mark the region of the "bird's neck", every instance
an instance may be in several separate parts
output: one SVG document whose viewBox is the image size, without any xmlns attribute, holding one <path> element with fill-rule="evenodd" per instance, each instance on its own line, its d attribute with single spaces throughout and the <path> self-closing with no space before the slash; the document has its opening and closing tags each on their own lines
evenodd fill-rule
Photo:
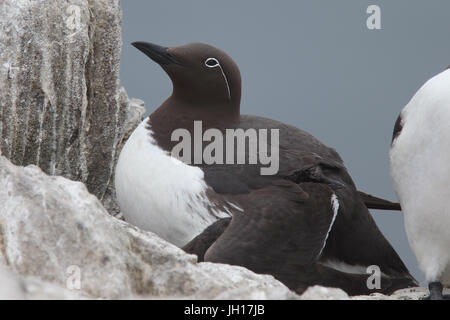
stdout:
<svg viewBox="0 0 450 320">
<path fill-rule="evenodd" d="M 203 132 L 208 129 L 214 128 L 223 131 L 230 128 L 234 128 L 239 124 L 240 116 L 239 105 L 234 105 L 230 103 L 218 104 L 211 105 L 207 103 L 188 103 L 175 97 L 171 96 L 155 111 L 150 116 L 148 122 L 153 134 L 154 139 L 168 151 L 172 149 L 176 142 L 171 141 L 172 134 L 175 130 L 180 128 L 188 130 L 194 136 L 194 124 L 200 121 Z"/>
</svg>

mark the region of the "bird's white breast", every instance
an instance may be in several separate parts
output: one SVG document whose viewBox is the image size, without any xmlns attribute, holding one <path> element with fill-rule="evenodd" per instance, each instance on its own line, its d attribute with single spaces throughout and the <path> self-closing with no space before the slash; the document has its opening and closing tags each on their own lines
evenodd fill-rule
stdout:
<svg viewBox="0 0 450 320">
<path fill-rule="evenodd" d="M 175 158 L 160 148 L 152 137 L 150 128 L 146 128 L 148 117 L 134 131 L 122 149 L 116 168 L 115 183 L 118 203 L 124 216 L 127 221 L 145 230 L 152 231 L 164 239 L 178 246 L 183 246 L 218 218 L 208 212 L 212 206 L 205 193 L 207 188 L 203 176 L 203 172 L 200 168 L 187 165 Z M 223 218 L 229 214 L 215 211 L 216 215 Z"/>
<path fill-rule="evenodd" d="M 391 174 L 393 178 L 395 188 L 404 212 L 405 226 L 409 242 L 428 281 L 444 280 L 450 282 L 450 178 L 450 69 L 431 79 L 418 91 L 402 112 L 403 126 L 402 131 L 394 141 L 390 153 Z"/>
</svg>

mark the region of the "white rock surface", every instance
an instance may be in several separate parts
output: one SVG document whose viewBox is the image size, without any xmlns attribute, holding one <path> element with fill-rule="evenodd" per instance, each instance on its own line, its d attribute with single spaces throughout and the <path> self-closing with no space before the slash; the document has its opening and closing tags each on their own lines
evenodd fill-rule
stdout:
<svg viewBox="0 0 450 320">
<path fill-rule="evenodd" d="M 343 290 L 334 288 L 327 288 L 319 286 L 315 286 L 307 289 L 300 297 L 301 300 L 418 300 L 422 299 L 427 296 L 428 296 L 429 292 L 427 288 L 421 287 L 402 289 L 396 291 L 391 295 L 389 296 L 378 293 L 374 293 L 370 295 L 354 296 L 348 296 Z M 443 294 L 450 294 L 450 289 L 445 289 Z"/>
<path fill-rule="evenodd" d="M 20 300 L 25 299 L 25 288 L 23 284 L 17 275 L 13 273 L 10 269 L 0 263 L 0 300 Z"/>
<path fill-rule="evenodd" d="M 374 294 L 367 296 L 356 296 L 351 298 L 354 300 L 419 300 L 429 295 L 428 289 L 423 287 L 417 287 L 415 288 L 411 288 L 398 290 L 391 295 L 387 296 L 382 294 Z M 450 289 L 444 289 L 444 294 L 450 294 Z"/>
<path fill-rule="evenodd" d="M 93 298 L 84 294 L 78 290 L 69 290 L 53 283 L 45 282 L 35 277 L 20 277 L 9 268 L 5 266 L 0 266 L 0 300 L 24 300 L 28 299 L 35 300 L 70 300 L 91 299 Z"/>
<path fill-rule="evenodd" d="M 320 286 L 312 286 L 314 287 L 310 287 L 301 295 L 300 299 L 305 300 L 348 300 L 351 298 L 342 289 L 336 288 L 328 288 Z"/>
<path fill-rule="evenodd" d="M 24 168 L 15 166 L 4 157 L 0 157 L 0 251 L 6 264 L 16 273 L 26 278 L 35 277 L 45 282 L 53 283 L 53 287 L 72 289 L 80 288 L 80 294 L 94 298 L 127 298 L 139 296 L 150 298 L 249 299 L 293 299 L 298 297 L 271 276 L 255 274 L 245 268 L 225 265 L 206 263 L 196 263 L 196 257 L 185 253 L 180 249 L 164 241 L 152 233 L 142 231 L 108 214 L 96 197 L 88 193 L 84 185 L 61 177 L 45 175 L 38 167 L 31 165 Z M 66 291 L 49 289 L 55 299 L 61 292 L 61 299 L 67 298 Z"/>
<path fill-rule="evenodd" d="M 139 116 L 131 116 L 137 109 L 130 110 L 130 102 L 120 85 L 119 74 L 121 47 L 121 24 L 122 18 L 119 0 L 75 0 L 59 1 L 37 0 L 1 0 L 0 8 L 0 152 L 17 165 L 36 164 L 48 174 L 62 175 L 70 179 L 85 182 L 89 191 L 100 199 L 111 213 L 117 213 L 113 187 L 114 168 L 124 136 L 140 122 Z"/>
</svg>

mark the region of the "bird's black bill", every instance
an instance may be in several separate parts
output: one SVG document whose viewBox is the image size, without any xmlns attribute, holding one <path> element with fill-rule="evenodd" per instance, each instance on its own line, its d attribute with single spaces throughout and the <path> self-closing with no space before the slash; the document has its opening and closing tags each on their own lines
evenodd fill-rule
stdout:
<svg viewBox="0 0 450 320">
<path fill-rule="evenodd" d="M 167 51 L 168 49 L 167 47 L 163 47 L 158 45 L 146 42 L 133 42 L 132 45 L 148 56 L 150 58 L 157 63 L 163 65 L 173 64 L 182 65 L 179 61 Z"/>
</svg>

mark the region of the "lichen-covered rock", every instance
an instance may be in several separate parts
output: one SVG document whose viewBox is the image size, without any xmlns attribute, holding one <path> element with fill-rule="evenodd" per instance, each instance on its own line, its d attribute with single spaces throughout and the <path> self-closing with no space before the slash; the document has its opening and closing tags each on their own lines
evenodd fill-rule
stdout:
<svg viewBox="0 0 450 320">
<path fill-rule="evenodd" d="M 84 185 L 58 176 L 48 176 L 35 166 L 19 167 L 14 165 L 4 157 L 0 156 L 0 239 L 0 253 L 2 260 L 16 273 L 26 278 L 37 277 L 42 281 L 64 289 L 74 289 L 84 295 L 94 298 L 126 298 L 135 297 L 158 298 L 239 299 L 293 299 L 299 297 L 271 276 L 256 274 L 242 267 L 208 263 L 197 263 L 195 256 L 186 254 L 180 249 L 166 242 L 150 232 L 144 232 L 108 214 L 96 197 L 88 193 Z"/>
<path fill-rule="evenodd" d="M 36 164 L 48 174 L 65 176 L 70 179 L 84 182 L 90 192 L 97 196 L 112 211 L 117 212 L 112 190 L 115 164 L 123 136 L 140 122 L 130 123 L 128 99 L 120 87 L 119 70 L 121 47 L 121 9 L 119 0 L 77 0 L 59 1 L 37 0 L 5 0 L 0 2 L 0 152 L 17 165 Z"/>
</svg>

